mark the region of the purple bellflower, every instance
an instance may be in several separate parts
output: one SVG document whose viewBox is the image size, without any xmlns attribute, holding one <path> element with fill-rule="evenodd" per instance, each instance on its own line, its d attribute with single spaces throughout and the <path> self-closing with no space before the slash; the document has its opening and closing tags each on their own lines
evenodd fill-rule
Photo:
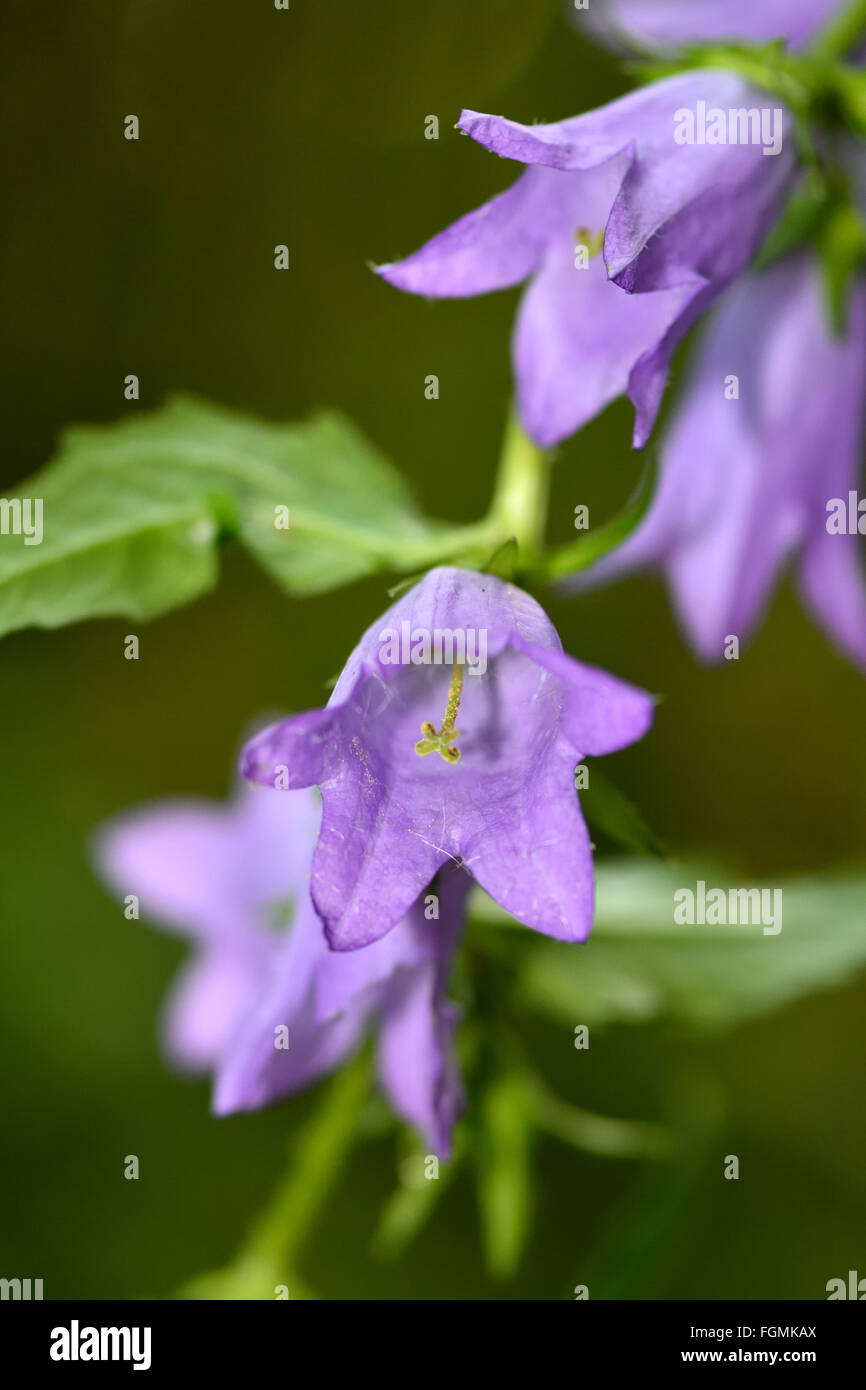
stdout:
<svg viewBox="0 0 866 1390">
<path fill-rule="evenodd" d="M 747 264 L 780 210 L 796 164 L 788 114 L 778 103 L 730 72 L 705 69 L 650 84 L 598 110 L 556 123 L 527 126 L 500 117 L 463 111 L 458 127 L 495 154 L 529 166 L 512 187 L 461 219 L 402 262 L 377 267 L 381 277 L 402 290 L 430 297 L 472 296 L 530 281 L 518 311 L 512 347 L 518 405 L 525 431 L 543 448 L 563 440 L 624 392 L 635 406 L 634 445 L 641 448 L 649 436 L 658 412 L 673 351 L 687 329 Z"/>
<path fill-rule="evenodd" d="M 280 792 L 245 786 L 230 805 L 178 801 L 141 808 L 117 818 L 97 837 L 96 858 L 103 877 L 122 894 L 138 894 L 143 915 L 181 932 L 195 943 L 195 954 L 169 1000 L 165 1032 L 168 1056 L 184 1070 L 214 1073 L 214 1112 L 220 1114 L 261 1107 L 313 1082 L 342 1063 L 378 1019 L 378 1066 L 381 1083 L 396 1113 L 421 1132 L 440 1157 L 449 1154 L 454 1122 L 462 1108 L 462 1091 L 452 1049 L 456 1012 L 444 997 L 450 963 L 460 933 L 468 876 L 447 870 L 437 878 L 428 901 L 412 902 L 392 933 L 367 949 L 350 955 L 331 953 L 309 897 L 307 876 L 320 818 L 319 798 L 313 792 Z"/>
<path fill-rule="evenodd" d="M 809 42 L 840 7 L 840 0 L 593 0 L 588 10 L 574 15 L 578 25 L 588 24 L 592 36 L 626 46 L 666 51 L 696 44 L 743 40 L 761 42 L 786 36 L 791 47 L 798 48 Z"/>
<path fill-rule="evenodd" d="M 583 757 L 608 754 L 641 738 L 652 721 L 653 701 L 647 694 L 566 655 L 549 619 L 531 596 L 494 576 L 444 566 L 430 572 L 365 633 L 346 665 L 327 707 L 284 720 L 256 737 L 245 749 L 241 770 L 250 779 L 267 785 L 322 788 L 323 820 L 311 870 L 311 895 L 333 948 L 342 951 L 365 947 L 394 928 L 441 867 L 455 860 L 511 915 L 537 930 L 568 941 L 584 940 L 591 926 L 594 894 L 591 848 L 574 785 L 574 769 Z"/>
<path fill-rule="evenodd" d="M 866 585 L 858 551 L 858 511 L 851 525 L 849 497 L 856 494 L 862 446 L 866 395 L 866 285 L 858 283 L 850 297 L 845 337 L 834 337 L 829 330 L 818 264 L 806 252 L 739 281 L 710 319 L 688 386 L 661 446 L 661 481 L 645 519 L 627 540 L 571 584 L 584 587 L 644 566 L 658 566 L 665 574 L 679 618 L 696 652 L 709 663 L 722 659 L 726 636 L 747 637 L 759 620 L 780 570 L 795 563 L 802 601 L 847 656 L 866 669 Z"/>
</svg>

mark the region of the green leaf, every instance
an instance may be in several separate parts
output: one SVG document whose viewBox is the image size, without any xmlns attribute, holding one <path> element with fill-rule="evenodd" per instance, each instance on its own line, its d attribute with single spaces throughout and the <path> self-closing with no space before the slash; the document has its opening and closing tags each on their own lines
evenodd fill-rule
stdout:
<svg viewBox="0 0 866 1390">
<path fill-rule="evenodd" d="M 532 1130 L 532 1116 L 523 1078 L 516 1070 L 490 1076 L 480 1093 L 480 1135 L 476 1150 L 478 1169 L 478 1196 L 486 1264 L 492 1276 L 506 1279 L 513 1275 L 519 1265 L 529 1231 L 531 1207 L 531 1180 L 530 1157 Z"/>
<path fill-rule="evenodd" d="M 854 874 L 802 878 L 765 886 L 782 889 L 782 930 L 776 935 L 765 935 L 761 925 L 677 925 L 674 920 L 674 892 L 704 879 L 708 888 L 750 887 L 754 884 L 702 867 L 632 861 L 597 866 L 597 917 L 588 943 L 577 945 L 540 941 L 524 952 L 517 988 L 523 1002 L 569 1026 L 670 1019 L 707 1033 L 771 1011 L 816 990 L 839 985 L 866 965 L 866 932 L 862 931 L 866 876 Z M 487 921 L 503 921 L 501 909 L 480 896 L 473 901 L 473 915 Z"/>
<path fill-rule="evenodd" d="M 619 844 L 640 854 L 661 858 L 665 858 L 665 851 L 646 824 L 640 813 L 599 767 L 594 762 L 588 772 L 588 786 L 580 791 L 580 804 L 589 825 L 593 830 L 599 830 Z"/>
<path fill-rule="evenodd" d="M 57 459 L 17 489 L 18 496 L 43 499 L 43 539 L 40 545 L 25 545 L 21 536 L 0 536 L 0 634 L 30 625 L 49 627 L 108 614 L 148 619 L 208 591 L 217 579 L 217 540 L 235 535 L 287 593 L 301 595 L 325 591 L 378 570 L 418 569 L 487 538 L 490 526 L 452 528 L 422 519 L 402 479 L 350 422 L 331 414 L 305 424 L 271 425 L 181 396 L 155 412 L 138 414 L 112 425 L 71 428 L 64 436 Z M 278 508 L 288 508 L 288 529 L 277 529 Z"/>
<path fill-rule="evenodd" d="M 554 550 L 540 559 L 533 571 L 534 576 L 540 579 L 552 581 L 586 568 L 623 543 L 643 520 L 654 497 L 658 470 L 655 456 L 650 456 L 637 492 L 621 513 L 605 524 L 589 532 L 578 540 Z"/>
</svg>

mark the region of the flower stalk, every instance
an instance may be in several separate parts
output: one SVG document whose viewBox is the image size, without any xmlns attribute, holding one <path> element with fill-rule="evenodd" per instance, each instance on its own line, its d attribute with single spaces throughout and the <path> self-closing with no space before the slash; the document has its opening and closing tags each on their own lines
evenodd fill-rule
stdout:
<svg viewBox="0 0 866 1390">
<path fill-rule="evenodd" d="M 358 1135 L 358 1122 L 368 1094 L 369 1058 L 366 1049 L 337 1073 L 324 1092 L 320 1105 L 301 1138 L 285 1175 L 229 1267 L 200 1277 L 180 1291 L 179 1297 L 208 1300 L 261 1300 L 277 1298 L 281 1286 L 287 1289 L 289 1298 L 315 1296 L 296 1278 L 296 1262 L 301 1248 L 315 1224 L 341 1172 Z"/>
<path fill-rule="evenodd" d="M 495 488 L 490 510 L 491 523 L 506 537 L 514 537 L 525 560 L 537 554 L 543 546 L 549 490 L 550 454 L 532 443 L 521 427 L 516 412 L 512 409 L 507 422 Z"/>
<path fill-rule="evenodd" d="M 853 0 L 833 17 L 817 38 L 810 50 L 813 55 L 828 60 L 835 60 L 845 58 L 857 42 L 866 35 L 866 0 Z"/>
</svg>

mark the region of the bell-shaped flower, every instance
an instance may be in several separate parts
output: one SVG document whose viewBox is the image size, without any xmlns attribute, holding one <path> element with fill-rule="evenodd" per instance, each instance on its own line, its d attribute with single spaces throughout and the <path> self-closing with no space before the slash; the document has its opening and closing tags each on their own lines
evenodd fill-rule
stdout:
<svg viewBox="0 0 866 1390">
<path fill-rule="evenodd" d="M 430 572 L 367 631 L 348 661 L 327 707 L 292 717 L 261 733 L 245 749 L 241 771 L 266 786 L 321 787 L 324 813 L 311 871 L 311 894 L 332 946 L 341 951 L 367 946 L 394 928 L 443 865 L 457 862 L 514 917 L 537 930 L 565 940 L 584 940 L 592 922 L 594 893 L 591 847 L 575 789 L 574 767 L 584 758 L 608 754 L 641 738 L 651 723 L 654 701 L 645 693 L 567 655 L 548 617 L 530 595 L 492 575 L 443 566 Z"/>
<path fill-rule="evenodd" d="M 411 904 L 391 935 L 366 950 L 347 955 L 330 952 L 308 892 L 309 862 L 321 815 L 315 793 L 266 791 L 246 785 L 231 804 L 168 801 L 125 813 L 102 830 L 96 844 L 96 861 L 104 878 L 123 896 L 136 895 L 141 916 L 177 931 L 194 942 L 194 955 L 169 1000 L 165 1029 L 168 1054 L 182 1069 L 215 1074 L 214 1109 L 217 1115 L 260 1107 L 305 1086 L 337 1067 L 358 1048 L 369 1029 L 378 1028 L 378 1068 L 383 1087 L 396 1113 L 419 1130 L 442 1158 L 448 1154 L 454 1122 L 462 1107 L 462 1092 L 452 1048 L 457 1014 L 445 995 L 451 959 L 460 933 L 468 877 L 459 871 L 441 874 L 425 899 Z"/>
<path fill-rule="evenodd" d="M 794 566 L 803 603 L 849 659 L 866 669 L 866 585 L 862 562 L 866 507 L 858 493 L 866 401 L 866 286 L 860 281 L 849 296 L 846 333 L 839 338 L 830 331 L 818 264 L 805 252 L 740 281 L 709 322 L 691 377 L 661 447 L 661 470 L 657 493 L 642 523 L 624 543 L 572 583 L 581 588 L 647 566 L 659 568 L 667 579 L 674 607 L 695 650 L 707 663 L 721 660 L 729 637 L 745 640 L 753 631 L 784 568 Z"/>
<path fill-rule="evenodd" d="M 683 334 L 750 260 L 781 209 L 796 163 L 788 113 L 777 101 L 728 71 L 700 70 L 650 84 L 598 110 L 552 124 L 523 125 L 502 117 L 464 111 L 458 127 L 493 153 L 529 166 L 513 186 L 448 228 L 403 261 L 377 268 L 384 280 L 403 290 L 429 297 L 473 296 L 529 281 L 518 312 L 512 346 L 516 393 L 523 427 L 540 446 L 553 445 L 580 428 L 615 398 L 626 393 L 636 408 L 634 445 L 641 448 L 651 433 L 665 387 L 670 359 Z"/>
<path fill-rule="evenodd" d="M 586 24 L 593 38 L 600 38 L 620 47 L 672 51 L 695 45 L 743 41 L 765 42 L 784 37 L 792 48 L 803 47 L 845 4 L 845 0 L 599 0 L 593 0 L 587 9 L 575 11 L 574 18 L 578 27 Z"/>
</svg>

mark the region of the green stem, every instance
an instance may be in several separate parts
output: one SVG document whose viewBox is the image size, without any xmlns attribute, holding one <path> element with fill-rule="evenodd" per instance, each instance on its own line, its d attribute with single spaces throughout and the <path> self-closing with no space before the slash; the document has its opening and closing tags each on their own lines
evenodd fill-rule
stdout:
<svg viewBox="0 0 866 1390">
<path fill-rule="evenodd" d="M 645 517 L 654 498 L 658 472 L 656 457 L 654 453 L 649 456 L 638 490 L 621 513 L 606 523 L 576 540 L 557 547 L 538 559 L 532 570 L 532 577 L 549 583 L 586 568 L 615 548 L 623 544 Z"/>
<path fill-rule="evenodd" d="M 325 1092 L 323 1101 L 302 1135 L 290 1167 L 230 1265 L 195 1278 L 179 1291 L 178 1297 L 196 1300 L 259 1300 L 275 1298 L 277 1286 L 286 1285 L 292 1298 L 307 1298 L 313 1296 L 297 1275 L 296 1258 L 332 1189 L 356 1138 L 360 1114 L 368 1092 L 369 1060 L 366 1051 L 337 1073 Z"/>
<path fill-rule="evenodd" d="M 420 572 L 431 566 L 458 562 L 477 551 L 485 552 L 500 542 L 502 538 L 491 515 L 481 521 L 463 526 L 443 527 L 441 534 L 427 535 L 417 539 L 409 537 L 399 543 L 398 547 L 392 550 L 376 550 L 376 556 L 385 568 L 392 568 L 402 572 L 416 570 Z"/>
<path fill-rule="evenodd" d="M 810 48 L 810 54 L 828 60 L 836 60 L 846 57 L 859 40 L 866 36 L 866 0 L 850 0 L 849 4 L 826 25 Z"/>
<path fill-rule="evenodd" d="M 525 557 L 536 554 L 542 548 L 545 525 L 549 488 L 550 457 L 525 436 L 515 414 L 512 410 L 506 427 L 497 480 L 489 515 L 494 528 L 498 528 L 505 538 L 514 537 Z"/>
<path fill-rule="evenodd" d="M 527 1075 L 525 1082 L 537 1124 L 547 1132 L 579 1150 L 609 1158 L 661 1158 L 669 1156 L 672 1150 L 672 1133 L 662 1125 L 644 1121 L 628 1121 L 598 1114 L 566 1102 L 554 1094 L 534 1075 Z"/>
<path fill-rule="evenodd" d="M 329 1085 L 323 1101 L 302 1137 L 296 1157 L 264 1212 L 256 1222 L 240 1256 L 284 1266 L 292 1264 L 315 1221 L 347 1157 L 356 1136 L 358 1118 L 367 1095 L 369 1060 L 364 1051 L 350 1064 L 339 1071 Z"/>
</svg>

